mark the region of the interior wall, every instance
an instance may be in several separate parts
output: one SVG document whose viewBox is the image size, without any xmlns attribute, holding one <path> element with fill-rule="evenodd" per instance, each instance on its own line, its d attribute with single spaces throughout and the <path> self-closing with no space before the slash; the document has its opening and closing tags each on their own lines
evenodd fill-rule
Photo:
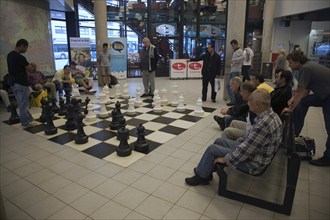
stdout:
<svg viewBox="0 0 330 220">
<path fill-rule="evenodd" d="M 24 38 L 29 42 L 30 46 L 25 54 L 24 54 L 29 62 L 36 62 L 39 70 L 45 73 L 53 73 L 55 69 L 51 32 L 49 3 L 48 1 L 32 0 L 27 1 L 25 0 L 0 0 L 0 16 L 1 26 L 0 45 L 1 50 L 0 55 L 0 74 L 2 79 L 4 75 L 8 73 L 6 57 L 8 53 L 14 49 L 16 43 L 19 39 Z"/>
</svg>

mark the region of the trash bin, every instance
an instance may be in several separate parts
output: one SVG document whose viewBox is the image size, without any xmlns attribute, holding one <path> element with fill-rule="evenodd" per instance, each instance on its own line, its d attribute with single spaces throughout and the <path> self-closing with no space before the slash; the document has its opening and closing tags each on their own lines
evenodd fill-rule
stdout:
<svg viewBox="0 0 330 220">
<path fill-rule="evenodd" d="M 273 63 L 271 62 L 265 62 L 264 64 L 263 62 L 262 69 L 262 75 L 264 78 L 265 79 L 272 79 L 273 65 Z"/>
</svg>

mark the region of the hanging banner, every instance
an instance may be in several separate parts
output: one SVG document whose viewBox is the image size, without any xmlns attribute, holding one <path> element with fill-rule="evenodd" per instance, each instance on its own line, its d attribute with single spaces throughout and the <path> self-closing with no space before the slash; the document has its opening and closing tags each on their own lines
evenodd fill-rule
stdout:
<svg viewBox="0 0 330 220">
<path fill-rule="evenodd" d="M 90 71 L 91 63 L 91 56 L 90 43 L 90 39 L 88 38 L 84 38 L 70 37 L 70 51 L 71 61 L 74 61 L 77 65 L 77 69 L 79 69 L 83 71 L 86 75 L 90 75 L 86 72 Z"/>
<path fill-rule="evenodd" d="M 108 40 L 110 47 L 109 51 L 110 57 L 110 68 L 111 74 L 115 76 L 120 79 L 127 78 L 127 39 L 125 38 L 109 38 Z"/>
<path fill-rule="evenodd" d="M 203 65 L 203 61 L 191 61 L 193 62 L 188 62 L 187 77 L 188 78 L 202 78 L 201 72 L 202 70 Z"/>
</svg>

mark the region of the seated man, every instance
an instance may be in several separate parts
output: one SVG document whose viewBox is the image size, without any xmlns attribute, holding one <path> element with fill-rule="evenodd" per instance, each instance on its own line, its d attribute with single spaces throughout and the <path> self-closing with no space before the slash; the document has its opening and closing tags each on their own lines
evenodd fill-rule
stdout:
<svg viewBox="0 0 330 220">
<path fill-rule="evenodd" d="M 224 117 L 214 116 L 214 120 L 218 123 L 221 129 L 222 130 L 223 130 L 230 125 L 231 121 L 235 119 L 238 120 L 245 120 L 248 110 L 247 100 L 243 100 L 240 90 L 241 90 L 241 86 L 242 82 L 240 77 L 234 77 L 234 78 L 230 80 L 230 88 L 235 95 L 235 100 L 232 107 L 227 107 L 221 108 L 220 113 L 226 116 Z"/>
<path fill-rule="evenodd" d="M 59 96 L 61 97 L 63 94 L 63 89 L 66 89 L 72 92 L 72 83 L 76 82 L 75 81 L 71 76 L 70 67 L 69 65 L 65 65 L 63 69 L 56 72 L 52 81 L 56 85 L 56 89 L 59 90 Z"/>
<path fill-rule="evenodd" d="M 208 185 L 216 163 L 224 163 L 254 175 L 259 174 L 269 164 L 279 148 L 282 138 L 282 124 L 278 115 L 271 110 L 270 101 L 270 95 L 264 89 L 257 89 L 250 95 L 248 103 L 250 110 L 257 115 L 249 132 L 245 134 L 245 136 L 235 141 L 227 139 L 219 138 L 212 144 L 207 149 L 204 153 L 197 167 L 194 171 L 195 175 L 190 178 L 186 178 L 185 181 L 188 185 L 194 186 L 199 185 Z"/>
<path fill-rule="evenodd" d="M 251 79 L 254 84 L 255 82 L 255 86 L 256 85 L 258 89 L 264 89 L 269 93 L 271 93 L 274 89 L 264 81 L 264 77 L 260 74 L 253 74 L 255 75 L 251 75 Z"/>
<path fill-rule="evenodd" d="M 48 88 L 52 97 L 56 97 L 56 88 L 54 83 L 48 81 L 46 77 L 42 72 L 38 71 L 37 72 L 37 67 L 36 63 L 32 62 L 31 65 L 33 68 L 33 70 L 32 71 L 28 73 L 28 81 L 33 91 L 40 91 L 46 88 Z"/>
<path fill-rule="evenodd" d="M 79 69 L 77 69 L 77 64 L 75 62 L 71 62 L 70 69 L 72 76 L 75 80 L 76 83 L 80 86 L 84 87 L 85 91 L 88 92 L 88 90 L 92 89 L 92 84 L 94 83 L 90 79 L 85 77 L 85 73 Z"/>
</svg>

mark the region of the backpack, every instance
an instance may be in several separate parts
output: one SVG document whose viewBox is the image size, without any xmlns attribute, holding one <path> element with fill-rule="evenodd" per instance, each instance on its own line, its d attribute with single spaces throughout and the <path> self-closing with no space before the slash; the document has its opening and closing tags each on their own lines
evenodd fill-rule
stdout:
<svg viewBox="0 0 330 220">
<path fill-rule="evenodd" d="M 110 75 L 111 79 L 111 82 L 109 86 L 110 88 L 110 85 L 114 85 L 118 84 L 118 80 L 117 79 L 114 75 Z"/>
<path fill-rule="evenodd" d="M 295 142 L 296 152 L 299 156 L 301 160 L 311 160 L 313 155 L 315 155 L 315 141 L 313 138 L 300 136 L 295 138 Z"/>
</svg>

